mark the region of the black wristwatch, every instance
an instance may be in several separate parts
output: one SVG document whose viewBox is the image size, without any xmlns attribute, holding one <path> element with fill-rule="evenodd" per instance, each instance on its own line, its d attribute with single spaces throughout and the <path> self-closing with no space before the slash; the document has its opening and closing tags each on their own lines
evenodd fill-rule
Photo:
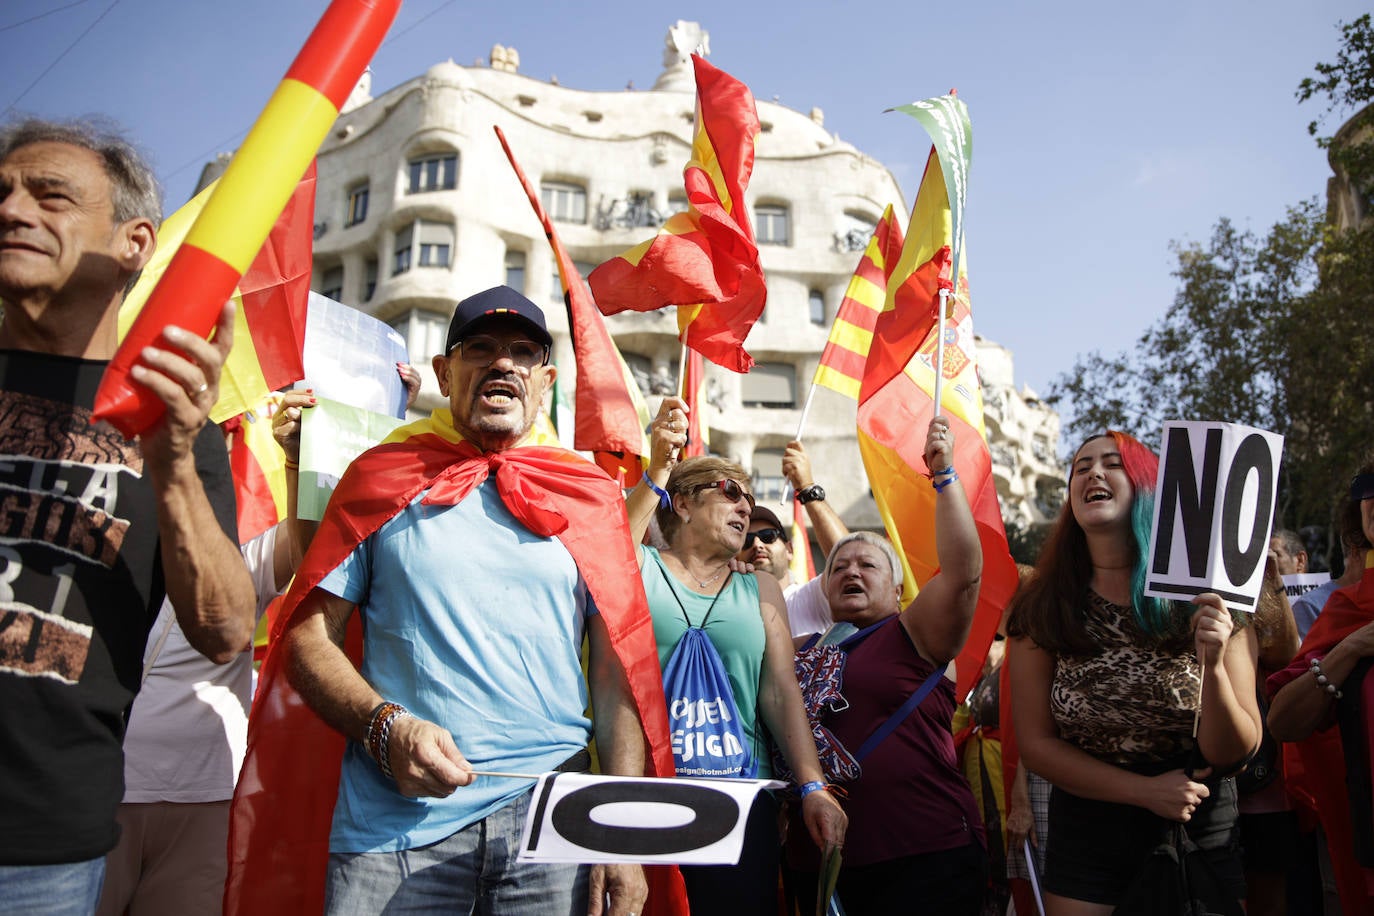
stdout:
<svg viewBox="0 0 1374 916">
<path fill-rule="evenodd" d="M 804 505 L 816 501 L 824 501 L 826 498 L 825 490 L 817 483 L 797 491 L 797 498 L 800 503 Z"/>
</svg>

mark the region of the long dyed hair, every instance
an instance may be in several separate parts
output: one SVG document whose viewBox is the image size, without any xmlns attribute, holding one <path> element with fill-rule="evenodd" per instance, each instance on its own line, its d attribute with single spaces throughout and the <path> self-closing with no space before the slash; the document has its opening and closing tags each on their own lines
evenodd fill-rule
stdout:
<svg viewBox="0 0 1374 916">
<path fill-rule="evenodd" d="M 1084 630 L 1082 615 L 1092 577 L 1092 562 L 1084 532 L 1074 516 L 1071 498 L 1066 498 L 1058 518 L 1041 551 L 1033 578 L 1017 593 L 1007 630 L 1011 636 L 1026 636 L 1042 648 L 1057 654 L 1086 655 L 1097 649 Z M 1133 489 L 1130 527 L 1134 554 L 1131 592 L 1132 608 L 1139 627 L 1151 638 L 1165 643 L 1187 633 L 1187 616 L 1179 614 L 1173 602 L 1144 596 L 1148 546 L 1154 511 L 1158 458 L 1146 446 L 1126 433 L 1113 430 L 1087 438 L 1075 451 L 1075 458 L 1085 445 L 1103 436 L 1113 438 L 1122 459 L 1122 466 Z"/>
</svg>

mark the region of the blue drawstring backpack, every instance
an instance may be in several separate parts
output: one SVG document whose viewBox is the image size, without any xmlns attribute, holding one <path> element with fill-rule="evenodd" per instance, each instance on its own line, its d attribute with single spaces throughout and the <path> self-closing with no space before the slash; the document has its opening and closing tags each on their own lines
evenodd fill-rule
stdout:
<svg viewBox="0 0 1374 916">
<path fill-rule="evenodd" d="M 664 570 L 658 567 L 682 612 L 687 629 L 664 667 L 663 682 L 669 717 L 670 732 L 676 775 L 683 777 L 756 778 L 759 764 L 752 751 L 747 730 L 741 721 L 722 659 L 704 629 L 716 602 L 731 581 L 728 574 L 700 625 L 693 626 Z"/>
</svg>

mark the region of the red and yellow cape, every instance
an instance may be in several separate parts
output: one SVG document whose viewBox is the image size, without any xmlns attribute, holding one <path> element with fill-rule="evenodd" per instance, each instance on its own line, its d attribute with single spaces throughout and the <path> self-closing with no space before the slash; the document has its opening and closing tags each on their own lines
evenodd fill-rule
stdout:
<svg viewBox="0 0 1374 916">
<path fill-rule="evenodd" d="M 609 632 L 611 644 L 626 673 L 647 742 L 646 775 L 673 776 L 674 767 L 652 626 L 620 489 L 595 465 L 534 433 L 514 449 L 483 453 L 454 430 L 448 409 L 440 409 L 428 419 L 404 426 L 353 462 L 339 483 L 273 629 L 273 642 L 262 668 L 259 691 L 250 715 L 247 752 L 232 804 L 225 914 L 297 914 L 321 912 L 331 822 L 345 737 L 322 722 L 287 682 L 288 651 L 280 635 L 290 627 L 304 597 L 359 544 L 423 491 L 429 503 L 456 504 L 492 474 L 506 508 L 536 535 L 558 537 L 573 558 Z M 651 911 L 686 913 L 676 869 L 650 868 Z M 357 616 L 351 622 L 348 649 L 356 665 L 362 655 Z"/>
</svg>

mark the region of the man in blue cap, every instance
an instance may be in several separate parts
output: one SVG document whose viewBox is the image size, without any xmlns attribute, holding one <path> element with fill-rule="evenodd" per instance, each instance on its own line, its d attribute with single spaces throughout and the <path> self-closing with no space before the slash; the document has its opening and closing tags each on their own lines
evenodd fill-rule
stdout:
<svg viewBox="0 0 1374 916">
<path fill-rule="evenodd" d="M 586 768 L 592 723 L 585 714 L 590 694 L 603 771 L 640 776 L 645 770 L 645 722 L 654 756 L 666 758 L 666 728 L 655 651 L 619 488 L 590 462 L 541 439 L 534 425 L 557 371 L 549 362 L 551 340 L 540 308 L 509 287 L 497 287 L 459 302 L 434 369 L 450 407 L 405 428 L 359 458 L 342 479 L 286 603 L 285 668 L 292 685 L 323 722 L 352 739 L 344 753 L 333 817 L 325 898 L 325 913 L 404 911 L 410 906 L 478 913 L 583 912 L 590 895 L 595 913 L 609 891 L 611 916 L 638 912 L 646 895 L 640 868 L 533 865 L 516 863 L 533 781 L 503 774 Z M 355 669 L 342 649 L 345 628 L 356 607 L 365 621 L 362 670 Z M 584 632 L 589 640 L 589 670 L 584 680 L 579 658 Z"/>
</svg>

